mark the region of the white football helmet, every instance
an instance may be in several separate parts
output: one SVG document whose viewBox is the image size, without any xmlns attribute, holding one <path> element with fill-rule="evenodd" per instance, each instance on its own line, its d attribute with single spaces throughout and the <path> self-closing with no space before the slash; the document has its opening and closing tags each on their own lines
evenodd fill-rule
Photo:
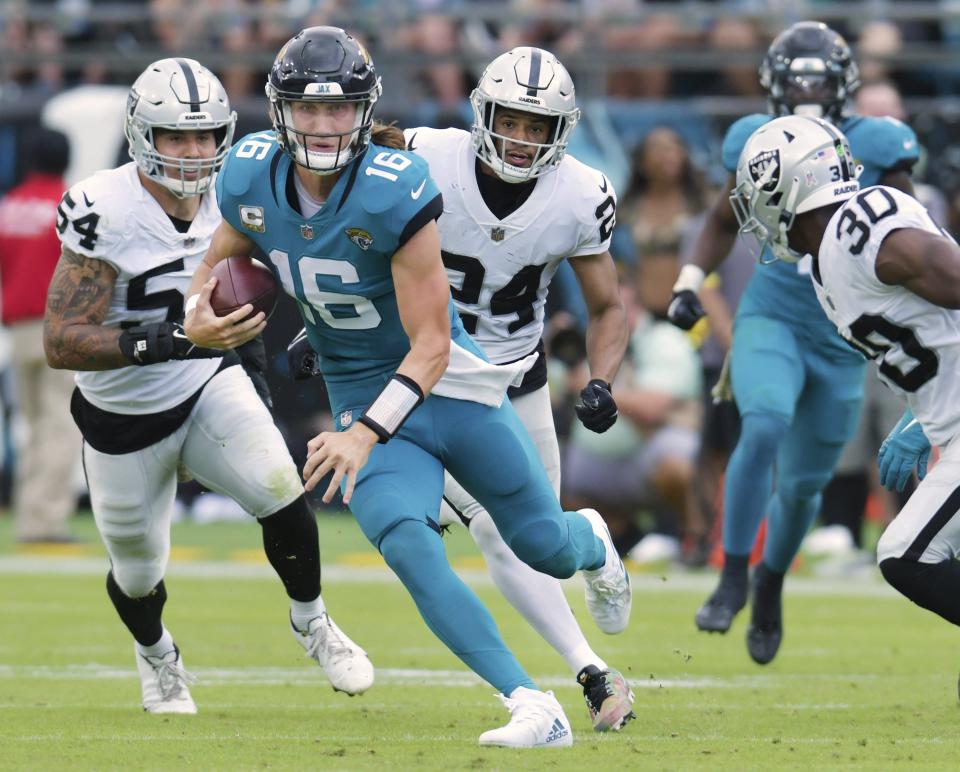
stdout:
<svg viewBox="0 0 960 772">
<path fill-rule="evenodd" d="M 554 55 L 543 49 L 531 47 L 517 47 L 499 56 L 487 66 L 470 98 L 474 114 L 472 129 L 474 151 L 481 161 L 490 166 L 501 179 L 511 183 L 524 182 L 556 168 L 564 156 L 570 133 L 580 118 L 580 111 L 576 106 L 574 84 L 568 72 Z M 503 107 L 556 119 L 551 140 L 545 143 L 520 142 L 496 133 L 493 128 L 495 107 Z M 530 146 L 535 152 L 530 168 L 517 167 L 506 162 L 501 153 L 504 140 Z"/>
<path fill-rule="evenodd" d="M 730 200 L 740 225 L 740 233 L 754 235 L 763 247 L 769 246 L 775 259 L 796 263 L 803 256 L 788 246 L 788 234 L 796 215 L 846 200 L 858 192 L 861 166 L 855 165 L 847 138 L 836 127 L 819 118 L 792 115 L 774 119 L 759 128 L 750 136 L 739 158 L 735 188 L 731 191 Z"/>
<path fill-rule="evenodd" d="M 129 145 L 129 154 L 144 175 L 162 185 L 180 198 L 197 196 L 207 191 L 229 152 L 232 142 L 237 116 L 230 108 L 229 100 L 223 86 L 214 74 L 194 60 L 183 58 L 166 58 L 150 64 L 132 85 L 128 96 L 124 129 Z M 175 131 L 213 131 L 217 142 L 215 156 L 207 159 L 182 159 L 164 155 L 157 151 L 154 135 L 156 129 Z M 165 172 L 174 169 L 173 177 Z"/>
</svg>

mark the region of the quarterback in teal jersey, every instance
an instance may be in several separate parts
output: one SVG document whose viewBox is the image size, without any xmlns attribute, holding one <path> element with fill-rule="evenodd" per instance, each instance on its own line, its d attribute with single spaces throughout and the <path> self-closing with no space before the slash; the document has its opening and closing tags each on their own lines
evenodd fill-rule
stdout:
<svg viewBox="0 0 960 772">
<path fill-rule="evenodd" d="M 562 512 L 536 451 L 504 393 L 533 361 L 492 366 L 463 329 L 451 299 L 436 223 L 443 203 L 424 160 L 405 150 L 402 132 L 373 122 L 381 82 L 365 49 L 343 29 L 317 26 L 300 32 L 280 50 L 266 84 L 275 131 L 250 135 L 236 143 L 216 183 L 223 220 L 191 286 L 184 329 L 194 342 L 220 349 L 230 337 L 230 323 L 215 316 L 209 304 L 212 265 L 229 256 L 262 252 L 285 291 L 297 301 L 329 393 L 338 431 L 322 433 L 309 442 L 304 477 L 310 490 L 330 472 L 334 473 L 323 499 L 330 501 L 338 485 L 363 531 L 408 589 L 431 630 L 464 662 L 499 691 L 512 716 L 508 724 L 480 735 L 481 744 L 521 747 L 558 747 L 573 744 L 569 723 L 553 694 L 540 692 L 504 644 L 488 611 L 449 567 L 439 533 L 438 515 L 446 467 L 489 511 L 511 550 L 535 569 L 562 578 L 584 569 L 590 611 L 608 625 L 626 626 L 630 608 L 630 581 L 597 512 Z M 249 334 L 256 334 L 266 322 L 261 316 Z"/>
<path fill-rule="evenodd" d="M 819 306 L 810 274 L 810 256 L 801 259 L 766 247 L 737 309 L 729 367 L 733 395 L 743 419 L 740 438 L 728 465 L 724 493 L 724 566 L 719 585 L 695 617 L 698 629 L 725 633 L 748 597 L 747 567 L 750 553 L 764 513 L 769 520 L 762 562 L 754 573 L 751 622 L 747 634 L 747 649 L 756 663 L 766 664 L 775 657 L 783 636 L 781 598 L 784 577 L 820 507 L 821 494 L 845 444 L 856 427 L 862 396 L 864 360 L 845 343 Z M 760 79 L 769 96 L 770 112 L 743 117 L 729 128 L 723 144 L 723 163 L 731 175 L 728 188 L 733 188 L 739 155 L 753 131 L 778 116 L 793 114 L 824 118 L 847 134 L 856 165 L 861 166 L 860 188 L 882 184 L 913 193 L 909 173 L 919 154 L 916 138 L 911 129 L 896 119 L 858 116 L 849 112 L 849 98 L 859 84 L 858 70 L 845 39 L 820 22 L 799 22 L 780 34 L 772 43 L 760 68 Z M 724 195 L 710 211 L 691 260 L 677 280 L 668 316 L 679 326 L 688 330 L 704 313 L 696 294 L 705 276 L 727 256 L 739 229 L 734 212 Z M 842 164 L 833 171 L 838 187 L 851 182 L 851 169 Z"/>
</svg>

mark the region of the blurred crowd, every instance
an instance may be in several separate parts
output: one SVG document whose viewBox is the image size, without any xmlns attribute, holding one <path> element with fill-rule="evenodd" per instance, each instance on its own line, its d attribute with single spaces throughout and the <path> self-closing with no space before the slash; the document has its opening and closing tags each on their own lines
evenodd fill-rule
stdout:
<svg viewBox="0 0 960 772">
<path fill-rule="evenodd" d="M 556 422 L 563 447 L 563 495 L 567 509 L 593 505 L 605 514 L 620 550 L 638 561 L 676 559 L 702 566 L 709 558 L 725 464 L 737 438 L 738 416 L 732 403 L 716 404 L 709 394 L 730 344 L 733 314 L 755 262 L 746 250 L 732 256 L 709 281 L 703 297 L 709 320 L 687 335 L 665 321 L 672 287 L 710 201 L 720 194 L 719 137 L 737 114 L 711 114 L 692 104 L 700 97 L 738 97 L 754 111 L 765 109 L 756 67 L 772 36 L 792 18 L 787 4 L 734 0 L 694 5 L 715 8 L 714 14 L 682 14 L 684 2 L 647 4 L 637 0 L 409 0 L 395 3 L 288 0 L 169 0 L 93 2 L 86 0 L 11 1 L 0 21 L 0 98 L 49 97 L 80 84 L 127 84 L 145 62 L 168 55 L 196 56 L 217 71 L 250 130 L 266 128 L 262 104 L 255 116 L 243 114 L 244 100 L 259 100 L 269 59 L 295 29 L 316 24 L 346 25 L 365 39 L 384 76 L 388 111 L 402 124 L 469 125 L 467 97 L 483 65 L 497 53 L 519 44 L 551 49 L 572 71 L 584 113 L 570 152 L 603 170 L 616 185 L 620 200 L 613 249 L 632 332 L 628 356 L 613 387 L 621 418 L 609 433 L 594 435 L 572 419 L 574 399 L 588 379 L 583 336 L 585 312 L 570 270 L 559 272 L 549 295 L 547 339 Z M 864 85 L 856 95 L 857 112 L 909 121 L 928 149 L 915 173 L 921 197 L 939 223 L 960 232 L 960 113 L 944 101 L 911 113 L 905 105 L 918 98 L 948 97 L 957 84 L 960 65 L 907 66 L 916 50 L 958 51 L 960 25 L 945 17 L 911 22 L 867 18 L 833 25 L 854 43 Z M 331 424 L 316 383 L 291 382 L 285 374 L 284 346 L 301 325 L 295 310 L 282 303 L 266 331 L 277 416 L 296 460 L 302 463 L 307 439 Z M 884 394 L 874 394 L 866 407 L 863 428 L 825 499 L 824 523 L 847 529 L 840 541 L 853 550 L 861 545 L 860 521 L 845 522 L 842 513 L 877 489 L 871 468 L 883 429 Z M 25 398 L 9 375 L 17 364 L 6 351 L 0 376 L 6 426 L 3 500 L 9 504 L 12 470 L 22 460 L 30 429 L 24 423 Z M 23 176 L 24 168 L 4 179 L 0 168 L 0 194 Z M 403 80 L 390 66 L 407 62 Z"/>
</svg>

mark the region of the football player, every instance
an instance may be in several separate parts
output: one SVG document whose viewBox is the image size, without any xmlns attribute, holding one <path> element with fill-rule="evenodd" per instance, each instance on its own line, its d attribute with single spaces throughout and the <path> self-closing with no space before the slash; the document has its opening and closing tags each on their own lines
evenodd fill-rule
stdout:
<svg viewBox="0 0 960 772">
<path fill-rule="evenodd" d="M 183 332 L 184 294 L 220 220 L 212 181 L 229 153 L 236 119 L 222 85 L 210 71 L 192 59 L 168 58 L 149 65 L 130 89 L 124 126 L 132 162 L 77 183 L 61 198 L 57 226 L 63 250 L 48 292 L 44 341 L 49 365 L 78 371 L 71 409 L 83 436 L 83 458 L 96 524 L 111 558 L 106 591 L 133 638 L 145 710 L 152 713 L 196 713 L 181 653 L 160 617 L 167 597 L 163 579 L 170 549 L 170 529 L 178 472 L 186 473 L 216 492 L 231 496 L 261 523 L 265 551 L 291 599 L 290 621 L 296 638 L 326 672 L 335 689 L 358 695 L 373 683 L 373 669 L 365 653 L 332 622 L 320 594 L 320 560 L 317 527 L 294 464 L 279 433 L 236 354 L 193 346 Z M 247 306 L 218 322 L 226 338 L 233 343 L 261 326 L 258 319 L 239 322 L 251 309 Z"/>
<path fill-rule="evenodd" d="M 820 507 L 821 495 L 845 443 L 856 427 L 863 390 L 864 362 L 848 347 L 819 308 L 810 278 L 810 260 L 786 261 L 774 242 L 763 247 L 758 266 L 740 302 L 735 321 L 729 367 L 733 395 L 743 419 L 740 437 L 729 462 L 724 490 L 723 523 L 724 565 L 718 586 L 695 616 L 699 630 L 725 633 L 748 599 L 748 561 L 760 523 L 766 513 L 768 526 L 762 561 L 754 573 L 751 619 L 746 638 L 748 652 L 755 663 L 768 664 L 777 654 L 783 635 L 781 597 L 784 577 Z M 862 184 L 883 183 L 912 193 L 909 171 L 918 158 L 917 138 L 907 126 L 892 118 L 859 117 L 850 111 L 849 98 L 859 84 L 858 69 L 844 38 L 820 22 L 799 22 L 774 39 L 760 67 L 760 79 L 769 96 L 769 113 L 745 116 L 730 126 L 723 144 L 723 162 L 732 175 L 749 134 L 778 116 L 794 114 L 822 117 L 847 132 L 855 158 L 863 167 Z M 726 197 L 720 197 L 709 212 L 690 264 L 684 266 L 675 285 L 669 316 L 676 325 L 688 330 L 704 313 L 697 296 L 704 279 L 728 254 L 737 234 L 737 220 Z M 845 167 L 837 167 L 835 183 L 846 184 Z"/>
<path fill-rule="evenodd" d="M 551 279 L 564 258 L 570 257 L 589 310 L 588 357 L 594 379 L 584 390 L 576 412 L 586 427 L 602 433 L 618 418 L 610 385 L 623 357 L 627 339 L 625 314 L 617 286 L 617 272 L 608 250 L 615 217 L 616 195 L 606 176 L 565 154 L 568 139 L 579 117 L 573 82 L 563 65 L 549 51 L 522 46 L 500 56 L 488 65 L 471 97 L 475 115 L 472 130 L 417 128 L 405 130 L 406 146 L 428 161 L 431 175 L 444 197 L 444 214 L 438 221 L 442 255 L 455 305 L 465 328 L 494 363 L 512 363 L 535 353 L 537 359 L 520 384 L 507 390 L 512 405 L 532 438 L 557 496 L 560 492 L 560 454 L 552 416 L 542 340 L 545 301 Z M 533 627 L 566 659 L 582 688 L 596 731 L 617 730 L 632 717 L 632 692 L 621 674 L 607 665 L 590 647 L 571 612 L 557 579 L 529 568 L 507 547 L 489 514 L 447 472 L 440 525 L 464 524 L 482 551 L 497 586 Z M 289 348 L 293 373 L 312 374 L 313 351 L 302 332 Z"/>
<path fill-rule="evenodd" d="M 922 482 L 880 538 L 876 556 L 885 579 L 908 599 L 960 626 L 960 530 L 958 526 L 960 466 L 960 443 L 954 441 L 960 429 L 960 249 L 917 200 L 895 188 L 884 186 L 861 187 L 854 179 L 832 180 L 835 167 L 854 173 L 848 141 L 828 122 L 787 116 L 758 129 L 747 142 L 738 166 L 735 199 L 743 232 L 749 232 L 790 259 L 812 253 L 811 273 L 816 294 L 824 311 L 846 341 L 866 357 L 877 361 L 880 380 L 906 401 L 908 410 L 881 446 L 879 460 L 881 483 L 901 490 L 915 467 Z M 943 450 L 938 464 L 925 474 L 931 443 Z M 777 170 L 763 169 L 761 159 L 775 157 Z"/>
<path fill-rule="evenodd" d="M 464 662 L 499 691 L 512 716 L 507 725 L 480 735 L 481 744 L 527 747 L 571 745 L 573 736 L 563 710 L 552 694 L 539 691 L 504 644 L 488 611 L 447 564 L 438 521 L 445 466 L 488 508 L 509 547 L 534 568 L 562 578 L 584 568 L 592 612 L 624 626 L 630 610 L 629 579 L 599 514 L 562 512 L 534 446 L 504 394 L 508 385 L 521 379 L 534 357 L 506 366 L 491 365 L 465 331 L 451 301 L 435 220 L 444 207 L 425 160 L 407 151 L 400 130 L 374 125 L 372 115 L 382 87 L 366 49 L 339 27 L 304 29 L 280 50 L 266 84 L 275 131 L 250 135 L 236 145 L 217 182 L 224 220 L 193 280 L 186 321 L 187 332 L 197 345 L 223 347 L 233 344 L 209 309 L 209 267 L 228 255 L 249 254 L 257 247 L 267 254 L 284 289 L 298 301 L 310 344 L 317 353 L 338 429 L 310 440 L 304 475 L 310 490 L 330 471 L 334 474 L 323 498 L 328 502 L 338 486 L 364 532 L 410 592 L 430 629 Z"/>
</svg>

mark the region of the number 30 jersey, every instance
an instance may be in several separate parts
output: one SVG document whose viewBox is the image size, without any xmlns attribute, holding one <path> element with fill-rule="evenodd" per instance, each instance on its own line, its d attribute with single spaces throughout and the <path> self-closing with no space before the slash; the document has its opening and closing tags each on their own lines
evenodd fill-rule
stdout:
<svg viewBox="0 0 960 772">
<path fill-rule="evenodd" d="M 63 247 L 85 257 L 104 261 L 116 269 L 117 275 L 104 327 L 125 327 L 154 322 L 183 320 L 184 295 L 221 219 L 213 192 L 205 193 L 198 213 L 187 232 L 180 234 L 155 198 L 141 184 L 135 163 L 130 162 L 116 169 L 101 171 L 78 183 L 65 193 L 59 205 L 57 228 Z M 112 370 L 79 372 L 75 378 L 82 395 L 96 407 L 113 413 L 141 415 L 160 412 L 178 405 L 204 385 L 220 366 L 221 358 L 165 362 L 143 367 L 133 365 Z"/>
<path fill-rule="evenodd" d="M 960 430 L 960 312 L 934 305 L 902 287 L 884 284 L 875 274 L 875 259 L 885 238 L 896 229 L 911 228 L 944 235 L 921 204 L 907 194 L 891 187 L 873 186 L 851 198 L 830 218 L 813 272 L 815 291 L 826 314 L 844 338 L 868 358 L 877 360 L 881 380 L 905 399 L 933 445 L 946 445 Z"/>
<path fill-rule="evenodd" d="M 444 198 L 443 214 L 438 221 L 444 262 L 449 276 L 454 303 L 466 327 L 494 363 L 514 362 L 536 350 L 543 331 L 544 307 L 550 282 L 564 258 L 600 254 L 608 250 L 615 221 L 616 195 L 611 184 L 600 172 L 567 155 L 556 170 L 539 177 L 527 201 L 501 221 L 492 214 L 482 198 L 477 182 L 471 134 L 458 129 L 415 128 L 404 131 L 410 149 L 428 161 L 431 173 Z"/>
</svg>

